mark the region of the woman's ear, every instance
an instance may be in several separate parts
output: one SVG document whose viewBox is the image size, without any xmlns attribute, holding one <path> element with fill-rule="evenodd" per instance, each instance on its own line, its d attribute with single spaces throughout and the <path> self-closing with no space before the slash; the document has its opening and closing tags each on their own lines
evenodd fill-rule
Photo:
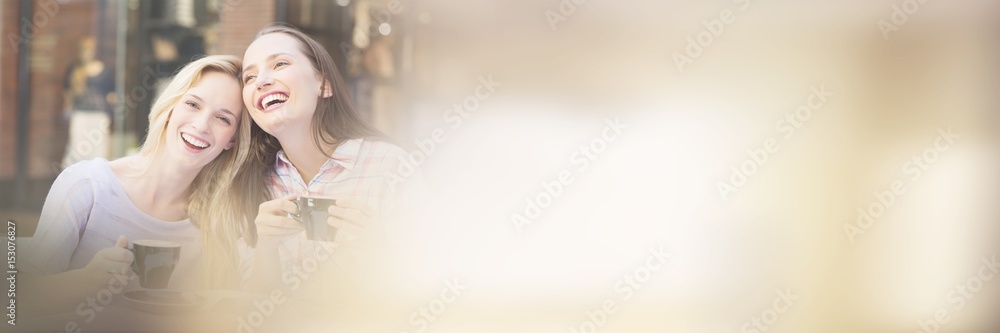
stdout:
<svg viewBox="0 0 1000 333">
<path fill-rule="evenodd" d="M 235 144 L 235 140 L 236 139 L 232 140 L 225 146 L 224 150 L 230 150 Z"/>
<path fill-rule="evenodd" d="M 324 83 L 321 88 L 322 90 L 322 97 L 325 98 L 333 97 L 332 86 L 329 82 L 329 81 L 324 80 Z"/>
</svg>

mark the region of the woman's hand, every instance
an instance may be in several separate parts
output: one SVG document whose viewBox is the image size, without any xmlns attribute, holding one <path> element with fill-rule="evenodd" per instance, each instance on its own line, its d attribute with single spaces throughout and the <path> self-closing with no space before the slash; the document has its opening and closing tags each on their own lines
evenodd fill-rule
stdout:
<svg viewBox="0 0 1000 333">
<path fill-rule="evenodd" d="M 266 243 L 276 243 L 286 239 L 305 230 L 302 224 L 289 216 L 289 214 L 298 214 L 298 206 L 292 201 L 299 196 L 294 194 L 262 203 L 259 207 L 259 209 L 255 222 L 258 238 L 258 244 L 262 241 Z"/>
<path fill-rule="evenodd" d="M 372 208 L 363 202 L 357 200 L 337 199 L 335 205 L 330 206 L 328 209 L 329 216 L 327 220 L 327 224 L 338 229 L 335 242 L 338 243 L 352 242 L 356 240 L 362 241 L 366 243 L 377 242 L 381 240 L 378 232 L 383 227 L 379 216 Z"/>
<path fill-rule="evenodd" d="M 97 252 L 86 266 L 61 273 L 33 276 L 27 279 L 23 295 L 33 295 L 24 299 L 24 305 L 28 312 L 43 315 L 74 311 L 80 303 L 92 297 L 103 290 L 120 291 L 128 285 L 134 275 L 131 266 L 134 259 L 132 252 L 127 249 L 128 241 L 125 236 L 121 235 L 114 246 L 103 249 Z"/>
<path fill-rule="evenodd" d="M 131 267 L 134 257 L 133 253 L 128 250 L 128 241 L 125 235 L 120 235 L 115 245 L 111 247 L 103 249 L 96 253 L 90 262 L 80 271 L 85 279 L 100 287 L 104 287 L 116 280 L 123 279 L 128 282 L 131 278 L 133 273 Z"/>
</svg>

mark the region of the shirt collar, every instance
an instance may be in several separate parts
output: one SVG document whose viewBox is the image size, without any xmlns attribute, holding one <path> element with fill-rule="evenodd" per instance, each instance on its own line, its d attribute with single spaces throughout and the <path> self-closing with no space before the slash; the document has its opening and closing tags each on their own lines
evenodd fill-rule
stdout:
<svg viewBox="0 0 1000 333">
<path fill-rule="evenodd" d="M 351 139 L 344 142 L 336 148 L 333 153 L 332 160 L 335 163 L 339 164 L 347 170 L 352 170 L 356 164 L 363 139 L 357 138 L 359 139 Z"/>
<path fill-rule="evenodd" d="M 347 170 L 352 170 L 357 161 L 363 139 L 358 138 L 345 141 L 336 148 L 331 159 L 326 162 L 321 168 L 321 172 L 330 166 L 331 162 L 341 166 Z M 292 165 L 282 149 L 277 153 L 277 160 L 290 166 Z"/>
</svg>

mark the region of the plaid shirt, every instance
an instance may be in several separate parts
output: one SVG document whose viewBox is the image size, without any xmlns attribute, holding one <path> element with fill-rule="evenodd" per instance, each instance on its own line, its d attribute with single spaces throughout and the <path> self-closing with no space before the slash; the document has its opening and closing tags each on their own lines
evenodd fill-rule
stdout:
<svg viewBox="0 0 1000 333">
<path fill-rule="evenodd" d="M 390 196 L 392 191 L 389 180 L 407 155 L 405 151 L 391 144 L 379 141 L 354 139 L 345 142 L 335 150 L 331 159 L 327 160 L 313 179 L 306 183 L 297 170 L 287 158 L 283 150 L 278 152 L 275 164 L 275 177 L 271 179 L 270 186 L 273 198 L 279 198 L 290 194 L 359 200 L 366 203 L 379 213 L 385 215 L 395 208 Z"/>
<path fill-rule="evenodd" d="M 411 198 L 408 194 L 415 188 L 424 189 L 422 178 L 417 170 L 407 177 L 401 178 L 400 169 L 409 157 L 409 153 L 390 143 L 365 139 L 353 139 L 345 142 L 336 148 L 331 159 L 327 160 L 313 179 L 306 183 L 295 167 L 287 158 L 283 150 L 278 152 L 275 164 L 275 172 L 269 181 L 272 198 L 279 198 L 290 194 L 359 200 L 366 203 L 383 218 L 399 216 L 403 206 L 409 206 L 413 203 L 403 203 L 403 197 Z M 278 248 L 284 270 L 289 269 L 289 264 L 299 264 L 305 255 L 315 255 L 319 249 L 317 245 L 321 245 L 326 243 L 308 241 L 304 232 L 299 235 L 292 237 Z M 242 243 L 241 269 L 244 273 L 244 278 L 248 278 L 252 264 L 253 250 Z M 397 182 L 408 184 L 405 191 Z M 417 187 L 408 185 L 417 183 Z"/>
</svg>

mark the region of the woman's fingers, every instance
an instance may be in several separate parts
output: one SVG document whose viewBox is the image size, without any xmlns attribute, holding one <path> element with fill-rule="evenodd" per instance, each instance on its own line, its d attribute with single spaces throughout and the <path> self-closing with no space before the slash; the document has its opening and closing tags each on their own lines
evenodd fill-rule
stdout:
<svg viewBox="0 0 1000 333">
<path fill-rule="evenodd" d="M 351 209 L 356 210 L 367 216 L 376 216 L 377 214 L 369 205 L 362 201 L 349 199 L 338 199 L 333 207 L 338 207 L 346 209 Z"/>
<path fill-rule="evenodd" d="M 301 223 L 290 217 L 289 214 L 297 215 L 299 212 L 297 205 L 293 201 L 299 196 L 296 194 L 290 194 L 279 198 L 265 202 L 260 205 L 258 215 L 254 222 L 257 230 L 257 234 L 268 239 L 282 239 L 293 235 L 302 232 L 304 228 Z"/>
<path fill-rule="evenodd" d="M 124 235 L 120 235 L 116 242 L 115 247 L 107 249 L 109 253 L 108 253 L 110 260 L 121 262 L 130 265 L 134 260 L 134 254 L 129 248 L 129 243 L 128 238 Z"/>
<path fill-rule="evenodd" d="M 298 206 L 292 201 L 299 195 L 291 194 L 280 198 L 262 203 L 259 208 L 259 215 L 263 214 L 270 215 L 276 215 L 283 216 L 289 213 L 294 214 L 298 214 Z"/>
<path fill-rule="evenodd" d="M 338 199 L 335 205 L 333 205 L 328 208 L 328 212 L 331 216 L 363 226 L 369 226 L 377 221 L 377 213 L 368 205 L 361 201 L 344 199 L 342 200 Z"/>
<path fill-rule="evenodd" d="M 374 240 L 379 237 L 373 237 L 372 231 L 378 230 L 379 224 L 377 213 L 369 206 L 362 201 L 352 200 L 342 200 L 338 199 L 335 206 L 331 206 L 328 210 L 329 216 L 327 220 L 328 225 L 338 229 L 337 240 L 342 241 L 351 242 L 355 240 Z"/>
<path fill-rule="evenodd" d="M 128 240 L 126 236 L 124 235 L 120 235 L 116 242 L 115 247 L 122 248 L 128 248 Z"/>
<path fill-rule="evenodd" d="M 106 261 L 104 267 L 99 271 L 104 272 L 111 274 L 119 274 L 125 272 L 131 271 L 131 263 L 118 262 Z"/>
<path fill-rule="evenodd" d="M 113 247 L 104 249 L 99 252 L 100 259 L 109 262 L 117 264 L 131 264 L 134 259 L 132 252 L 124 248 L 118 247 Z"/>
<path fill-rule="evenodd" d="M 328 212 L 331 217 L 335 217 L 343 220 L 350 221 L 354 222 L 360 225 L 366 225 L 370 223 L 372 216 L 366 214 L 362 211 L 352 208 L 346 208 L 335 206 L 329 206 Z"/>
<path fill-rule="evenodd" d="M 258 233 L 263 229 L 272 229 L 276 230 L 285 229 L 293 229 L 302 230 L 301 225 L 294 220 L 288 217 L 288 214 L 298 214 L 298 208 L 296 204 L 290 201 L 298 195 L 288 195 L 281 198 L 265 202 L 260 205 L 259 212 L 255 222 L 258 227 Z"/>
<path fill-rule="evenodd" d="M 276 216 L 271 217 L 263 220 L 258 223 L 258 228 L 266 228 L 276 230 L 302 230 L 303 228 L 301 223 L 293 219 L 288 217 Z"/>
<path fill-rule="evenodd" d="M 295 220 L 284 216 L 272 216 L 262 219 L 258 217 L 257 226 L 257 230 L 258 234 L 273 235 L 285 235 L 300 232 L 304 230 L 302 224 Z"/>
<path fill-rule="evenodd" d="M 350 222 L 337 217 L 331 216 L 327 220 L 328 225 L 332 227 L 337 228 L 338 233 L 343 232 L 351 234 L 356 236 L 360 234 L 366 230 L 365 226 Z"/>
<path fill-rule="evenodd" d="M 299 196 L 295 195 L 288 195 L 277 200 L 279 204 L 278 208 L 282 211 L 293 214 L 299 214 L 298 205 L 293 202 Z"/>
<path fill-rule="evenodd" d="M 97 253 L 95 255 L 91 262 L 87 265 L 87 269 L 93 274 L 93 278 L 97 279 L 96 282 L 102 283 L 115 274 L 127 274 L 131 269 L 130 267 L 134 259 L 133 254 L 127 249 L 115 246 L 103 249 Z"/>
</svg>

